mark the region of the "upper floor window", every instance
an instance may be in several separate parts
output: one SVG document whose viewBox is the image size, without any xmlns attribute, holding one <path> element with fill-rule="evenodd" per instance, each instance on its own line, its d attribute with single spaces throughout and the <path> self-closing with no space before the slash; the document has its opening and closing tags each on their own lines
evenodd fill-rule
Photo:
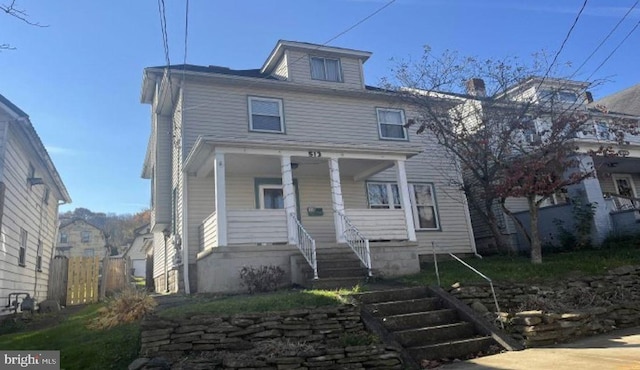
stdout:
<svg viewBox="0 0 640 370">
<path fill-rule="evenodd" d="M 541 100 L 545 101 L 549 101 L 565 103 L 576 103 L 578 99 L 578 95 L 573 91 L 561 90 L 543 90 L 539 93 Z"/>
<path fill-rule="evenodd" d="M 407 140 L 408 138 L 406 129 L 404 126 L 405 122 L 403 110 L 395 109 L 377 108 L 377 114 L 380 138 L 396 140 Z"/>
<path fill-rule="evenodd" d="M 312 79 L 338 82 L 342 82 L 342 77 L 340 61 L 339 59 L 333 59 L 318 57 L 310 57 L 311 65 L 311 75 Z"/>
<path fill-rule="evenodd" d="M 86 230 L 81 232 L 81 242 L 84 243 L 89 243 L 91 240 L 91 235 L 90 231 L 86 231 Z"/>
<path fill-rule="evenodd" d="M 60 243 L 68 243 L 68 236 L 67 232 L 61 232 L 60 235 Z"/>
<path fill-rule="evenodd" d="M 249 113 L 250 121 L 249 123 L 251 131 L 267 132 L 284 133 L 283 108 L 281 99 L 267 98 L 249 97 Z"/>
</svg>

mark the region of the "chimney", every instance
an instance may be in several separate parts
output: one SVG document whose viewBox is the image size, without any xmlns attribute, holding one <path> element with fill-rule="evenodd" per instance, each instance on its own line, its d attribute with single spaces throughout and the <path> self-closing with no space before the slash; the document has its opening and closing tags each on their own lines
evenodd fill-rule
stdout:
<svg viewBox="0 0 640 370">
<path fill-rule="evenodd" d="M 466 86 L 467 94 L 477 97 L 486 97 L 486 90 L 484 80 L 479 78 L 472 78 L 466 82 Z"/>
<path fill-rule="evenodd" d="M 593 102 L 594 101 L 592 93 L 589 91 L 585 91 L 584 94 L 584 102 L 588 104 Z"/>
</svg>

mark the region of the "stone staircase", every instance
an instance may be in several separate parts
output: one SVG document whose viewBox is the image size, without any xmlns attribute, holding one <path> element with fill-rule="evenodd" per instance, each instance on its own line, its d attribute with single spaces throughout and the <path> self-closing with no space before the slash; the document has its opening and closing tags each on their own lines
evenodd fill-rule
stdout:
<svg viewBox="0 0 640 370">
<path fill-rule="evenodd" d="M 480 334 L 474 323 L 462 319 L 457 308 L 449 308 L 441 298 L 433 295 L 427 287 L 417 287 L 389 290 L 384 290 L 362 293 L 354 296 L 364 307 L 364 311 L 368 313 L 381 324 L 382 330 L 396 342 L 404 348 L 406 353 L 418 364 L 426 360 L 451 359 L 458 358 L 462 359 L 479 352 L 486 352 L 490 346 L 498 344 L 491 335 Z"/>
<path fill-rule="evenodd" d="M 344 246 L 337 248 L 318 248 L 316 252 L 319 279 L 313 280 L 313 272 L 310 266 L 305 263 L 299 265 L 303 276 L 305 286 L 317 289 L 327 289 L 350 288 L 356 285 L 366 283 L 368 276 L 368 272 L 353 251 L 349 248 Z"/>
</svg>

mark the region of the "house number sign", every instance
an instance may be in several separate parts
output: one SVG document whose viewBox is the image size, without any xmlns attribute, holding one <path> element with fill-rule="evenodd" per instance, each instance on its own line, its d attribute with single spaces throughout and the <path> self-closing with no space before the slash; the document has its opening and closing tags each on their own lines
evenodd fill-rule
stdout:
<svg viewBox="0 0 640 370">
<path fill-rule="evenodd" d="M 318 158 L 322 156 L 322 153 L 319 151 L 309 151 L 308 153 L 309 157 L 311 157 Z"/>
</svg>

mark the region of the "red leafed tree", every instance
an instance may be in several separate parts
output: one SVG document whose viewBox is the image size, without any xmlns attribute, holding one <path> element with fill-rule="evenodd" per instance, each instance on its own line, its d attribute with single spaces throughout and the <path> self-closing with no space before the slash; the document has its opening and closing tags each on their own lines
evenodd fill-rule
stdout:
<svg viewBox="0 0 640 370">
<path fill-rule="evenodd" d="M 464 174 L 462 182 L 459 176 L 449 179 L 464 191 L 471 207 L 484 217 L 496 241 L 498 249 L 507 250 L 500 221 L 500 206 L 507 214 L 512 215 L 505 203 L 507 198 L 522 197 L 527 199 L 531 219 L 530 234 L 514 216 L 515 223 L 530 241 L 532 263 L 542 263 L 541 244 L 538 229 L 538 210 L 544 201 L 567 186 L 581 181 L 594 174 L 594 168 L 583 168 L 578 155 L 613 155 L 611 146 L 602 146 L 596 150 L 577 152 L 577 137 L 595 134 L 594 119 L 605 114 L 601 109 L 594 109 L 585 104 L 586 89 L 592 87 L 594 83 L 579 83 L 551 76 L 559 73 L 560 68 L 550 68 L 545 62 L 544 54 L 535 55 L 531 63 L 524 63 L 517 58 L 486 60 L 460 56 L 454 52 L 447 51 L 435 56 L 429 47 L 425 47 L 423 56 L 417 61 L 401 61 L 395 66 L 393 78 L 382 82 L 387 89 L 393 89 L 404 98 L 405 102 L 416 109 L 407 125 L 417 127 L 417 133 L 435 139 Z M 609 115 L 607 119 L 610 138 L 622 145 L 626 134 L 637 134 L 637 121 L 626 117 Z M 575 95 L 575 101 L 567 101 L 567 91 Z"/>
</svg>

